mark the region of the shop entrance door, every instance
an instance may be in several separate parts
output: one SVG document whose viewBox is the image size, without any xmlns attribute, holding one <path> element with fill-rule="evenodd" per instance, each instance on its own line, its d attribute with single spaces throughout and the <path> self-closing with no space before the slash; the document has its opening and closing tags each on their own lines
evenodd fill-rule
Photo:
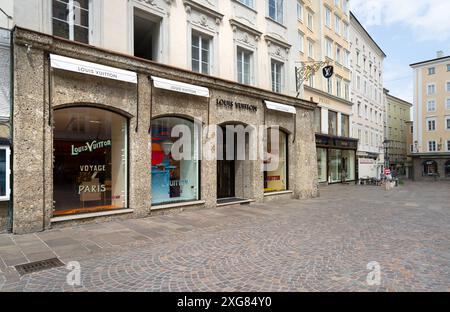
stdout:
<svg viewBox="0 0 450 312">
<path fill-rule="evenodd" d="M 235 196 L 235 159 L 229 160 L 226 157 L 227 146 L 226 143 L 226 134 L 225 127 L 221 127 L 223 135 L 222 136 L 222 142 L 218 141 L 218 152 L 222 154 L 218 156 L 217 165 L 217 199 L 234 198 Z M 234 150 L 236 153 L 236 136 L 235 134 L 234 145 Z"/>
</svg>

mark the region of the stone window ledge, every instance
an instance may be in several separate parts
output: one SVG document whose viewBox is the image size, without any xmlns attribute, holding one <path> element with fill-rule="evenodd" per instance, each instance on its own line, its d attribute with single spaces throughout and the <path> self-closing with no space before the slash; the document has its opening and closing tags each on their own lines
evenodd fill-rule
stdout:
<svg viewBox="0 0 450 312">
<path fill-rule="evenodd" d="M 159 205 L 150 207 L 152 211 L 167 209 L 180 208 L 180 207 L 193 206 L 206 204 L 204 200 L 200 200 L 198 201 L 183 202 L 179 203 L 167 204 Z"/>
<path fill-rule="evenodd" d="M 274 192 L 264 193 L 265 198 L 266 197 L 279 195 L 292 194 L 293 194 L 293 191 L 288 190 L 286 191 L 282 191 Z"/>
<path fill-rule="evenodd" d="M 114 210 L 102 212 L 87 213 L 83 214 L 78 214 L 66 216 L 53 217 L 51 220 L 52 223 L 68 221 L 75 220 L 91 218 L 103 216 L 107 216 L 132 213 L 135 211 L 132 209 L 117 209 L 119 210 Z"/>
</svg>

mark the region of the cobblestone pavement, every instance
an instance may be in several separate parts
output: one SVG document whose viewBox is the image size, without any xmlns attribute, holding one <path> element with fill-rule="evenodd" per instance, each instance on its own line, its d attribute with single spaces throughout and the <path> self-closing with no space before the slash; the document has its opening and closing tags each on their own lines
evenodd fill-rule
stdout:
<svg viewBox="0 0 450 312">
<path fill-rule="evenodd" d="M 408 183 L 390 192 L 371 186 L 335 185 L 321 188 L 321 198 L 299 201 L 289 201 L 205 210 L 188 211 L 178 214 L 152 217 L 145 219 L 84 225 L 22 236 L 0 235 L 0 289 L 4 291 L 450 291 L 450 183 Z M 70 286 L 65 282 L 69 271 L 65 266 L 19 277 L 12 265 L 58 256 L 64 263 L 79 261 L 81 268 L 81 286 Z M 381 285 L 372 287 L 367 284 L 367 263 L 377 261 L 381 267 Z"/>
</svg>

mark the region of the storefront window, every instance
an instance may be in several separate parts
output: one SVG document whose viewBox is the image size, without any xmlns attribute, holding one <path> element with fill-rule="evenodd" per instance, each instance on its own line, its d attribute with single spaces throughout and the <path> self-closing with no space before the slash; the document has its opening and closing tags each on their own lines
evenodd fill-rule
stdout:
<svg viewBox="0 0 450 312">
<path fill-rule="evenodd" d="M 151 170 L 152 176 L 151 184 L 152 190 L 152 204 L 156 205 L 159 204 L 192 201 L 199 200 L 199 143 L 199 136 L 192 121 L 176 117 L 166 117 L 153 120 L 151 128 L 152 150 Z M 172 131 L 177 125 L 180 130 L 188 130 L 190 133 L 190 138 L 182 141 L 187 143 L 191 146 L 182 146 L 187 150 L 177 151 L 172 151 L 172 147 L 181 137 L 172 137 Z M 182 152 L 182 156 L 175 154 L 172 152 Z M 186 152 L 190 149 L 190 153 Z"/>
<path fill-rule="evenodd" d="M 54 193 L 55 207 L 54 216 L 84 213 L 126 208 L 128 199 L 127 188 L 127 148 L 127 131 L 128 123 L 126 118 L 113 112 L 95 108 L 78 107 L 55 110 L 54 115 L 55 124 L 54 135 Z"/>
<path fill-rule="evenodd" d="M 334 149 L 330 149 L 328 150 L 329 156 L 328 160 L 329 162 L 329 183 L 337 183 L 343 181 L 341 180 L 342 160 L 342 151 L 340 150 Z"/>
<path fill-rule="evenodd" d="M 425 161 L 424 164 L 424 175 L 437 175 L 438 173 L 437 163 L 434 161 Z"/>
<path fill-rule="evenodd" d="M 328 119 L 329 133 L 327 134 L 337 136 L 337 113 L 332 111 L 328 111 Z"/>
<path fill-rule="evenodd" d="M 351 150 L 342 150 L 342 177 L 343 179 L 345 175 L 345 181 L 354 181 L 355 179 L 355 151 Z"/>
<path fill-rule="evenodd" d="M 445 173 L 446 177 L 450 177 L 450 161 L 447 161 L 445 164 Z"/>
<path fill-rule="evenodd" d="M 269 192 L 284 191 L 288 189 L 287 168 L 287 141 L 288 135 L 284 132 L 277 129 L 268 129 L 267 134 L 267 144 L 268 146 L 267 151 L 271 154 L 278 158 L 278 167 L 274 170 L 268 171 L 264 171 L 264 191 Z M 272 142 L 272 136 L 277 134 L 273 132 L 278 132 L 278 142 Z M 265 164 L 270 165 L 271 160 L 268 160 Z"/>
<path fill-rule="evenodd" d="M 324 148 L 317 148 L 317 154 L 318 174 L 318 180 L 320 183 L 327 182 L 327 150 Z"/>
</svg>

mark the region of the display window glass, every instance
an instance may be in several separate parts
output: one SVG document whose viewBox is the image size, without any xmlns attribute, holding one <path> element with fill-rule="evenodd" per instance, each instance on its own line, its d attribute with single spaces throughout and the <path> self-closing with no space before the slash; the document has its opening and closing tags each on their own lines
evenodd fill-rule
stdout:
<svg viewBox="0 0 450 312">
<path fill-rule="evenodd" d="M 10 156 L 10 150 L 9 146 L 0 146 L 0 201 L 8 201 L 10 198 L 10 160 L 9 162 Z"/>
<path fill-rule="evenodd" d="M 128 196 L 127 181 L 128 170 L 127 166 L 128 156 L 127 138 L 128 122 L 126 118 L 118 114 L 102 109 L 86 107 L 75 107 L 56 110 L 54 112 L 54 190 L 54 196 L 55 208 L 53 216 L 59 216 L 127 208 Z"/>
<path fill-rule="evenodd" d="M 345 181 L 354 181 L 355 179 L 355 151 L 353 150 L 342 150 L 342 169 L 343 175 L 341 178 L 345 177 Z"/>
<path fill-rule="evenodd" d="M 277 129 L 268 129 L 267 134 L 267 152 L 274 156 L 274 157 L 278 157 L 278 167 L 274 170 L 268 171 L 264 171 L 264 192 L 268 193 L 271 192 L 284 191 L 288 189 L 288 179 L 287 175 L 288 161 L 288 147 L 287 149 L 288 141 L 288 135 L 284 132 Z M 272 136 L 275 136 L 278 135 L 278 139 L 277 142 L 272 142 Z M 265 162 L 269 165 L 272 160 L 270 159 Z"/>
<path fill-rule="evenodd" d="M 193 201 L 199 200 L 199 156 L 199 134 L 193 122 L 182 118 L 174 117 L 166 117 L 153 120 L 150 131 L 152 143 L 151 146 L 151 171 L 152 177 L 151 181 L 152 203 L 153 205 Z M 182 158 L 174 154 L 173 146 L 181 138 L 178 136 L 173 136 L 173 131 L 176 126 L 180 129 L 190 130 L 188 134 L 183 132 L 182 136 L 190 134 L 190 138 L 184 138 L 183 142 L 188 143 L 190 146 L 183 146 L 181 152 L 184 154 Z M 190 149 L 190 153 L 186 152 Z"/>
<path fill-rule="evenodd" d="M 342 171 L 341 173 L 342 157 L 341 159 L 342 152 L 341 150 L 333 149 L 329 149 L 328 153 L 329 155 L 329 160 L 328 158 L 329 163 L 328 168 L 329 166 L 329 182 L 332 183 L 336 183 L 341 182 L 341 177 Z"/>
<path fill-rule="evenodd" d="M 327 150 L 324 148 L 317 148 L 317 154 L 318 174 L 318 180 L 320 183 L 327 182 Z"/>
<path fill-rule="evenodd" d="M 437 175 L 438 173 L 438 167 L 436 162 L 434 161 L 426 161 L 423 163 L 424 169 L 424 174 L 427 175 Z"/>
</svg>

